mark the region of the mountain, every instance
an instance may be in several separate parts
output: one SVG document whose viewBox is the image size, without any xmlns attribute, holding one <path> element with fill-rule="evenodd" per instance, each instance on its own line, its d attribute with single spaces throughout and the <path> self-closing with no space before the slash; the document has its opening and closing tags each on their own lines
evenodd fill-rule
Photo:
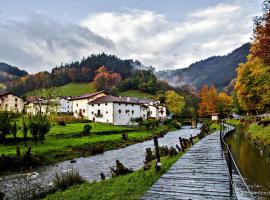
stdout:
<svg viewBox="0 0 270 200">
<path fill-rule="evenodd" d="M 2 83 L 8 81 L 15 80 L 17 78 L 22 77 L 28 75 L 27 71 L 21 70 L 18 68 L 5 63 L 0 63 L 0 83 Z"/>
<path fill-rule="evenodd" d="M 239 64 L 246 62 L 246 56 L 248 55 L 250 48 L 250 43 L 246 43 L 232 52 L 224 56 L 216 56 L 210 57 L 204 60 L 191 64 L 189 67 L 180 69 L 172 70 L 161 71 L 157 72 L 157 76 L 161 79 L 167 81 L 171 84 L 175 86 L 180 86 L 178 87 L 189 85 L 194 86 L 199 90 L 204 84 L 211 85 L 215 85 L 219 90 L 223 90 L 224 88 L 229 86 L 230 82 L 236 77 L 236 69 Z"/>
</svg>

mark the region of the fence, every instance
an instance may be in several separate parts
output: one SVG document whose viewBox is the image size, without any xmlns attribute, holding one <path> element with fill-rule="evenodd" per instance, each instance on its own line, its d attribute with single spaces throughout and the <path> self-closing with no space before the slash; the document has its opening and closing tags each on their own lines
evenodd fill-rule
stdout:
<svg viewBox="0 0 270 200">
<path fill-rule="evenodd" d="M 225 137 L 235 132 L 235 127 L 224 123 L 220 123 L 220 140 L 223 152 L 223 156 L 225 159 L 227 163 L 230 181 L 231 192 L 234 194 L 237 199 L 255 199 L 253 195 L 240 172 L 235 161 L 231 152 L 231 145 L 228 145 L 224 140 Z M 240 190 L 239 186 L 242 186 Z M 237 184 L 238 188 L 236 186 L 236 182 Z M 238 196 L 241 195 L 241 197 Z"/>
</svg>

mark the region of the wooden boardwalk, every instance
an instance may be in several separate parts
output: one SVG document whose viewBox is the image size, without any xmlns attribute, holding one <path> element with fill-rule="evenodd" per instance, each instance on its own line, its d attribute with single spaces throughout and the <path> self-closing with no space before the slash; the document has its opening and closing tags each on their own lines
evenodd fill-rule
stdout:
<svg viewBox="0 0 270 200">
<path fill-rule="evenodd" d="M 161 177 L 142 198 L 142 200 L 147 200 L 190 199 L 194 200 L 209 199 L 236 199 L 231 197 L 229 176 L 227 166 L 222 154 L 219 136 L 219 131 L 204 138 L 193 146 L 189 151 L 172 166 L 170 170 Z"/>
</svg>

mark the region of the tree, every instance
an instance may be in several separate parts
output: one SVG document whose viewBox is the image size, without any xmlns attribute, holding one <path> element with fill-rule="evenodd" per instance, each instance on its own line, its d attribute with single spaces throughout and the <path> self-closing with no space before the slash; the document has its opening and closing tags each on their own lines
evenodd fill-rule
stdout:
<svg viewBox="0 0 270 200">
<path fill-rule="evenodd" d="M 206 85 L 204 85 L 201 89 L 199 93 L 200 101 L 199 106 L 198 113 L 200 117 L 209 117 L 212 113 L 216 113 L 217 112 L 218 104 L 218 95 L 216 89 L 213 85 L 210 88 Z"/>
<path fill-rule="evenodd" d="M 27 146 L 27 136 L 29 128 L 28 125 L 25 120 L 23 120 L 21 130 L 23 134 L 23 137 L 25 146 Z"/>
<path fill-rule="evenodd" d="M 218 111 L 221 115 L 222 116 L 224 117 L 229 115 L 232 109 L 232 100 L 231 96 L 230 96 L 224 92 L 220 92 L 218 95 Z"/>
<path fill-rule="evenodd" d="M 232 112 L 237 113 L 235 114 L 240 114 L 241 110 L 241 109 L 237 95 L 237 91 L 235 89 L 232 94 Z"/>
<path fill-rule="evenodd" d="M 113 86 L 117 85 L 121 80 L 121 78 L 120 74 L 116 73 L 109 73 L 106 68 L 105 66 L 101 66 L 96 72 L 97 73 L 94 79 L 94 84 L 98 91 L 99 90 L 109 91 L 109 89 Z"/>
<path fill-rule="evenodd" d="M 6 136 L 12 133 L 12 131 L 11 133 L 13 125 L 12 123 L 15 118 L 15 115 L 12 113 L 10 113 L 5 111 L 0 113 L 0 142 L 5 142 Z"/>
<path fill-rule="evenodd" d="M 250 55 L 247 62 L 243 64 L 240 64 L 237 70 L 237 79 L 235 87 L 237 91 L 237 95 L 239 100 L 240 106 L 246 111 L 250 111 L 254 113 L 260 113 L 265 111 L 270 105 L 270 67 L 264 64 L 261 59 L 254 57 Z"/>
<path fill-rule="evenodd" d="M 263 2 L 263 15 L 259 17 L 255 17 L 254 21 L 255 25 L 254 32 L 254 39 L 251 50 L 251 55 L 260 59 L 266 65 L 270 66 L 270 3 L 268 0 Z"/>
<path fill-rule="evenodd" d="M 182 111 L 185 105 L 185 101 L 184 97 L 176 93 L 175 91 L 171 90 L 166 92 L 166 99 L 165 101 L 168 108 L 170 112 L 174 114 L 175 115 L 179 115 Z"/>
</svg>

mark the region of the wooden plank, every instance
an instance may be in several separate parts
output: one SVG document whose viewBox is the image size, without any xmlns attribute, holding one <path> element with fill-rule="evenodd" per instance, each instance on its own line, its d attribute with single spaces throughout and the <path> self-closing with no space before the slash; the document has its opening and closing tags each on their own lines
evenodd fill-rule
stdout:
<svg viewBox="0 0 270 200">
<path fill-rule="evenodd" d="M 180 199 L 235 199 L 235 197 L 231 194 L 229 177 L 226 162 L 223 157 L 219 139 L 219 133 L 217 132 L 204 138 L 193 146 L 189 151 L 172 166 L 170 170 L 161 177 L 142 198 L 142 200 Z"/>
</svg>

